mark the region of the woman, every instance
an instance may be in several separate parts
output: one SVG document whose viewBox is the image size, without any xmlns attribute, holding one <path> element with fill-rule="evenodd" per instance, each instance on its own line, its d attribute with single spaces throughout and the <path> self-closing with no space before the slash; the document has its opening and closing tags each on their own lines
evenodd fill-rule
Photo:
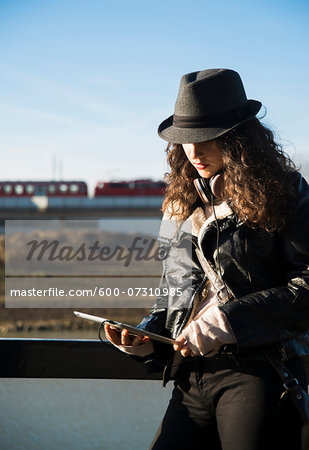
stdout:
<svg viewBox="0 0 309 450">
<path fill-rule="evenodd" d="M 181 287 L 181 296 L 160 295 L 149 316 L 142 321 L 141 328 L 176 339 L 174 347 L 149 341 L 145 336 L 132 338 L 126 330 L 120 334 L 106 325 L 106 336 L 123 351 L 146 357 L 152 365 L 166 364 L 165 379 L 175 378 L 173 395 L 164 418 L 152 444 L 152 449 L 217 449 L 232 450 L 299 449 L 301 420 L 298 412 L 286 396 L 281 397 L 284 390 L 280 378 L 265 356 L 264 350 L 275 348 L 301 384 L 307 385 L 300 354 L 308 354 L 309 302 L 309 189 L 307 184 L 275 141 L 272 133 L 255 117 L 262 105 L 257 100 L 248 100 L 240 77 L 235 71 L 224 69 L 212 69 L 183 75 L 173 115 L 159 126 L 159 135 L 169 143 L 167 150 L 171 170 L 163 209 L 165 213 L 160 232 L 161 245 L 167 250 L 161 286 L 172 292 L 171 287 Z"/>
</svg>

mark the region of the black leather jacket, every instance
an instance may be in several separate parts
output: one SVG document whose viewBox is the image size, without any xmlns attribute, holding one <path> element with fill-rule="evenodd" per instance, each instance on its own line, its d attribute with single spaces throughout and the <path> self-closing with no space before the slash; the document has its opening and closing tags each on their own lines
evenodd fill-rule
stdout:
<svg viewBox="0 0 309 450">
<path fill-rule="evenodd" d="M 195 296 L 203 290 L 207 278 L 194 249 L 199 248 L 209 264 L 222 278 L 230 294 L 231 299 L 225 303 L 220 302 L 219 307 L 224 312 L 236 339 L 238 352 L 254 357 L 263 348 L 274 344 L 280 348 L 285 359 L 302 354 L 309 354 L 309 255 L 309 186 L 299 173 L 295 177 L 298 189 L 298 196 L 293 213 L 284 231 L 271 233 L 261 230 L 254 230 L 241 223 L 231 209 L 220 216 L 219 210 L 217 221 L 220 231 L 218 237 L 216 221 L 204 222 L 198 232 L 194 231 L 196 218 L 201 216 L 202 208 L 198 206 L 191 217 L 177 226 L 175 221 L 164 221 L 160 236 L 160 242 L 168 255 L 163 262 L 163 274 L 161 282 L 161 293 L 149 316 L 145 317 L 138 327 L 174 338 L 178 336 L 188 321 Z M 171 346 L 159 344 L 155 344 L 155 348 L 161 359 L 167 361 L 171 356 Z M 174 295 L 177 288 L 181 287 L 181 295 Z"/>
</svg>

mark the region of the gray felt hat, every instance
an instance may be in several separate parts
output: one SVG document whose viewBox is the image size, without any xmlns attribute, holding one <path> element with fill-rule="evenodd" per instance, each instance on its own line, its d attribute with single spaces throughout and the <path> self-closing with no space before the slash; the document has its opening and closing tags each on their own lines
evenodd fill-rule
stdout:
<svg viewBox="0 0 309 450">
<path fill-rule="evenodd" d="M 159 136 L 168 142 L 181 144 L 186 143 L 194 143 L 212 140 L 218 137 L 242 123 L 255 116 L 262 106 L 261 102 L 247 98 L 242 81 L 238 73 L 232 70 L 226 69 L 209 69 L 201 71 L 195 72 L 184 75 L 181 79 L 179 90 L 175 106 L 175 113 L 161 123 L 158 129 Z"/>
</svg>

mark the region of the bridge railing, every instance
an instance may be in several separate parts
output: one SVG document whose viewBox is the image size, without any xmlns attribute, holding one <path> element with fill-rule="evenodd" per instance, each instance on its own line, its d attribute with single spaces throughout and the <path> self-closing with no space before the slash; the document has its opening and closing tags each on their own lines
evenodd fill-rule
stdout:
<svg viewBox="0 0 309 450">
<path fill-rule="evenodd" d="M 106 379 L 159 380 L 162 374 L 160 372 L 150 373 L 145 365 L 136 361 L 114 348 L 110 343 L 97 340 L 66 340 L 44 339 L 12 339 L 0 338 L 0 378 L 50 378 L 93 379 Z"/>
<path fill-rule="evenodd" d="M 136 361 L 113 347 L 109 342 L 102 342 L 98 340 L 86 340 L 34 339 L 12 339 L 0 338 L 0 378 L 45 378 L 98 379 L 157 380 L 162 378 L 162 372 L 150 373 L 146 365 Z M 309 380 L 309 357 L 305 357 L 304 361 L 308 380 Z"/>
</svg>

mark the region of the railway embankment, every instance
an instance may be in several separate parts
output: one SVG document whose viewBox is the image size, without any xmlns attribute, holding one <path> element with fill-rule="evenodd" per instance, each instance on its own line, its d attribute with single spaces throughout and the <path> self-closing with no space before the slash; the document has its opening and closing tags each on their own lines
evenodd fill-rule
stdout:
<svg viewBox="0 0 309 450">
<path fill-rule="evenodd" d="M 99 327 L 96 323 L 80 319 L 74 316 L 72 308 L 8 308 L 5 304 L 5 270 L 4 235 L 0 236 L 0 336 L 4 337 L 14 333 L 14 335 L 35 331 L 56 331 L 95 330 Z M 148 309 L 138 308 L 81 308 L 84 312 L 110 318 L 135 325 L 147 314 Z"/>
</svg>

